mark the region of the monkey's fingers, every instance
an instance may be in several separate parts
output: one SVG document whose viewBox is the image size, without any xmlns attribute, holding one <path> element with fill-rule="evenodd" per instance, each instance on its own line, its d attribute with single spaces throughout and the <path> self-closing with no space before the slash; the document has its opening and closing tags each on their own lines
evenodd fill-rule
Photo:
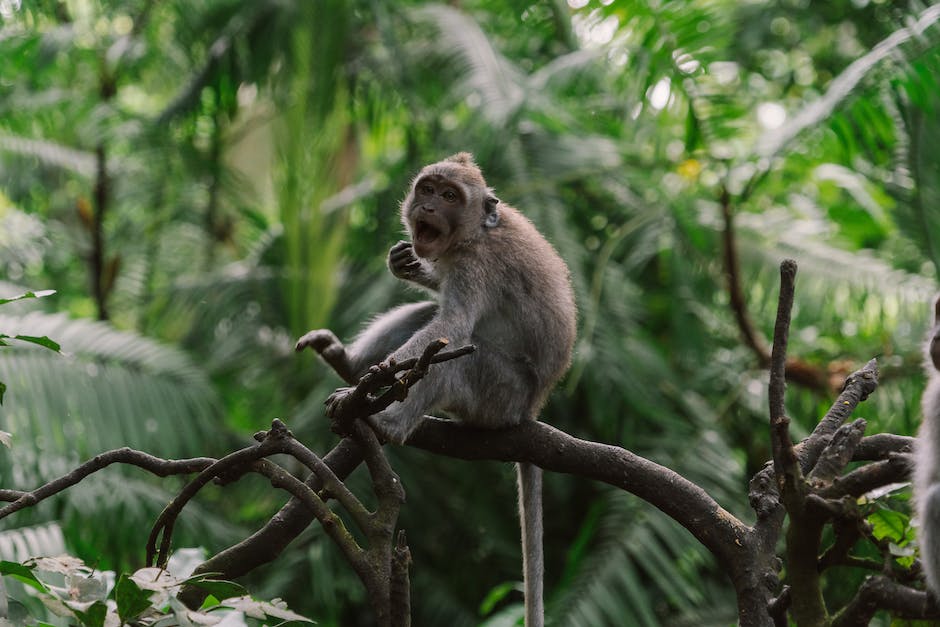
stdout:
<svg viewBox="0 0 940 627">
<path fill-rule="evenodd" d="M 415 278 L 421 276 L 421 266 L 417 261 L 400 267 L 395 267 L 394 271 L 396 275 L 402 278 Z"/>
<path fill-rule="evenodd" d="M 394 245 L 393 245 L 389 252 L 389 256 L 396 255 L 400 255 L 403 251 L 407 251 L 412 254 L 413 249 L 412 242 L 401 240 Z"/>
<path fill-rule="evenodd" d="M 325 401 L 327 417 L 335 418 L 337 413 L 340 409 L 343 402 L 352 392 L 354 388 L 348 387 L 342 387 L 335 390 Z"/>
<path fill-rule="evenodd" d="M 406 265 L 419 263 L 418 258 L 410 251 L 402 253 L 398 253 L 389 256 L 388 263 L 390 267 L 395 268 Z"/>
</svg>

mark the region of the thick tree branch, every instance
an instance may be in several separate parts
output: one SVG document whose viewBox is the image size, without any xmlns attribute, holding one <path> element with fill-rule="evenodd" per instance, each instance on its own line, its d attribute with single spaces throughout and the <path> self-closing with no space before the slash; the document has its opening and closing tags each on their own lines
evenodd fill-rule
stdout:
<svg viewBox="0 0 940 627">
<path fill-rule="evenodd" d="M 798 625 L 821 625 L 828 618 L 821 588 L 817 560 L 825 518 L 807 508 L 809 491 L 799 459 L 789 435 L 789 420 L 785 414 L 785 372 L 786 354 L 795 289 L 796 263 L 786 259 L 780 266 L 781 283 L 770 368 L 769 397 L 770 429 L 774 471 L 782 502 L 790 519 L 786 537 L 787 579 L 791 589 L 792 613 Z"/>
<path fill-rule="evenodd" d="M 844 496 L 858 497 L 874 489 L 888 485 L 909 480 L 911 461 L 910 455 L 897 454 L 886 460 L 872 463 L 862 466 L 843 476 L 839 477 L 829 486 L 819 491 L 820 495 L 826 498 L 840 498 Z"/>
<path fill-rule="evenodd" d="M 862 439 L 855 451 L 853 461 L 867 461 L 888 459 L 893 453 L 909 453 L 913 450 L 914 438 L 910 436 L 903 436 L 892 434 L 873 434 Z"/>
<path fill-rule="evenodd" d="M 935 600 L 925 592 L 913 589 L 894 582 L 883 576 L 871 576 L 865 580 L 853 600 L 832 620 L 832 627 L 855 627 L 859 625 L 868 625 L 878 610 L 888 610 L 900 617 L 911 619 L 919 619 L 940 618 L 940 611 Z"/>
<path fill-rule="evenodd" d="M 748 537 L 748 528 L 731 514 L 722 508 L 701 488 L 668 468 L 636 455 L 620 447 L 579 439 L 544 423 L 529 421 L 508 429 L 497 430 L 468 427 L 452 421 L 427 417 L 409 439 L 408 444 L 434 453 L 469 460 L 495 460 L 531 463 L 547 470 L 595 479 L 626 490 L 644 499 L 680 523 L 711 551 L 723 567 L 732 569 L 743 553 L 742 544 Z"/>
</svg>

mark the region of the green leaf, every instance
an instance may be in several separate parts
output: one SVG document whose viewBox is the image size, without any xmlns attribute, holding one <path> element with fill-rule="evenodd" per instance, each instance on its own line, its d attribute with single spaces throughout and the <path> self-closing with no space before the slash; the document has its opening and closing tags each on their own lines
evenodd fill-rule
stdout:
<svg viewBox="0 0 940 627">
<path fill-rule="evenodd" d="M 0 382 L 0 404 L 2 404 L 4 394 L 7 388 L 7 386 L 2 382 Z"/>
<path fill-rule="evenodd" d="M 151 606 L 150 595 L 150 591 L 143 590 L 132 580 L 126 574 L 122 574 L 115 587 L 114 596 L 117 606 L 118 614 L 123 622 L 127 622 L 135 618 Z"/>
<path fill-rule="evenodd" d="M 89 606 L 87 610 L 83 611 L 73 608 L 73 612 L 84 627 L 103 627 L 107 612 L 107 607 L 105 603 L 101 601 L 96 601 Z"/>
<path fill-rule="evenodd" d="M 486 616 L 491 613 L 497 604 L 506 597 L 509 593 L 518 588 L 518 582 L 512 581 L 504 582 L 492 588 L 483 600 L 480 605 L 479 611 L 481 616 Z"/>
<path fill-rule="evenodd" d="M 887 538 L 901 546 L 908 541 L 907 532 L 909 528 L 909 517 L 899 512 L 886 509 L 879 509 L 872 513 L 867 518 L 872 527 L 873 534 L 876 539 L 881 540 Z"/>
<path fill-rule="evenodd" d="M 8 299 L 0 299 L 0 305 L 1 305 L 20 300 L 32 298 L 41 298 L 56 293 L 56 290 L 41 290 L 34 292 L 31 291 Z"/>
<path fill-rule="evenodd" d="M 37 336 L 15 335 L 14 339 L 39 345 L 47 348 L 56 352 L 60 352 L 60 345 L 46 336 L 36 337 Z"/>
<path fill-rule="evenodd" d="M 274 599 L 270 602 L 259 601 L 247 596 L 225 599 L 219 606 L 230 608 L 243 612 L 246 616 L 259 619 L 270 618 L 276 618 L 288 621 L 314 623 L 316 622 L 289 610 L 280 599 Z"/>
<path fill-rule="evenodd" d="M 244 596 L 248 593 L 245 588 L 237 583 L 229 581 L 212 579 L 203 579 L 198 577 L 194 577 L 186 581 L 186 583 L 205 590 L 218 599 L 225 599 Z"/>
<path fill-rule="evenodd" d="M 30 568 L 16 562 L 4 561 L 0 561 L 0 575 L 13 577 L 13 578 L 42 592 L 48 592 L 44 584 L 37 579 Z"/>
</svg>

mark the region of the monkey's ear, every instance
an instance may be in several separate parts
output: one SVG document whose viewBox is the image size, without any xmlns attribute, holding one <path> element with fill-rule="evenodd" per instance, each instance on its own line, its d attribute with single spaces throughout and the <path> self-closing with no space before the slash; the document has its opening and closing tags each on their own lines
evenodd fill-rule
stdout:
<svg viewBox="0 0 940 627">
<path fill-rule="evenodd" d="M 485 214 L 484 227 L 491 228 L 497 226 L 499 223 L 500 216 L 496 206 L 501 201 L 491 193 L 487 193 L 484 199 L 484 210 Z"/>
</svg>

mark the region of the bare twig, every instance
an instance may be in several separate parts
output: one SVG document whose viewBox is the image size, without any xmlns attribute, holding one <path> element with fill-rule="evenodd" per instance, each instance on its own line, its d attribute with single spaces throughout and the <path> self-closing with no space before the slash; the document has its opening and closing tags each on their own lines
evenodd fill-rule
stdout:
<svg viewBox="0 0 940 627">
<path fill-rule="evenodd" d="M 217 461 L 211 458 L 198 458 L 179 460 L 165 460 L 139 451 L 124 447 L 99 454 L 70 472 L 30 492 L 21 493 L 20 497 L 0 510 L 0 519 L 22 509 L 33 505 L 78 483 L 88 476 L 114 463 L 120 463 L 139 467 L 161 477 L 199 472 Z M 16 491 L 8 491 L 11 497 Z"/>
<path fill-rule="evenodd" d="M 256 471 L 268 477 L 274 487 L 286 490 L 302 502 L 314 515 L 326 533 L 343 553 L 350 565 L 360 578 L 372 577 L 372 568 L 366 554 L 346 528 L 342 521 L 323 501 L 314 490 L 279 466 L 265 459 L 255 461 L 252 465 Z"/>
<path fill-rule="evenodd" d="M 391 627 L 408 627 L 410 623 L 410 583 L 409 572 L 411 561 L 411 555 L 407 543 L 406 535 L 404 530 L 400 530 L 397 539 L 392 556 L 392 578 L 390 591 L 391 607 Z"/>
<path fill-rule="evenodd" d="M 792 491 L 802 479 L 802 475 L 788 430 L 789 420 L 785 414 L 785 392 L 786 386 L 785 371 L 786 355 L 791 313 L 794 301 L 795 287 L 796 263 L 791 260 L 785 260 L 780 267 L 781 284 L 770 366 L 770 376 L 768 394 L 774 470 L 778 480 L 778 485 L 789 485 Z"/>
<path fill-rule="evenodd" d="M 228 579 L 236 579 L 277 558 L 281 553 L 314 519 L 312 511 L 306 507 L 303 501 L 295 497 L 286 504 L 270 519 L 266 525 L 247 538 L 213 556 L 197 568 L 194 574 L 217 573 Z M 338 478 L 344 479 L 363 461 L 361 446 L 350 438 L 344 438 L 322 459 Z M 205 591 L 189 585 L 179 595 L 180 600 L 190 607 L 198 606 L 205 597 Z M 303 482 L 315 491 L 321 489 L 322 484 L 317 476 L 312 475 Z"/>
<path fill-rule="evenodd" d="M 730 304 L 745 344 L 754 352 L 762 366 L 766 367 L 770 361 L 770 353 L 763 338 L 756 331 L 748 313 L 742 286 L 734 227 L 730 193 L 724 186 L 721 191 L 720 202 L 724 224 L 722 235 L 724 262 L 727 279 Z"/>
<path fill-rule="evenodd" d="M 475 351 L 474 345 L 467 345 L 452 351 L 441 353 L 442 349 L 448 345 L 447 338 L 440 338 L 429 343 L 419 358 L 413 358 L 400 362 L 390 362 L 372 366 L 354 387 L 339 388 L 326 401 L 328 415 L 332 422 L 334 431 L 342 435 L 348 435 L 353 421 L 378 413 L 396 401 L 405 400 L 409 389 L 420 381 L 426 375 L 431 364 L 437 364 L 470 354 Z M 399 378 L 398 373 L 408 371 Z"/>
<path fill-rule="evenodd" d="M 236 470 L 249 467 L 255 461 L 272 454 L 286 452 L 285 442 L 291 437 L 286 427 L 278 419 L 272 423 L 272 428 L 265 438 L 257 444 L 232 453 L 213 463 L 200 472 L 166 507 L 160 514 L 151 531 L 147 542 L 146 553 L 147 564 L 164 567 L 168 558 L 172 532 L 176 519 L 184 507 L 198 492 L 203 486 L 216 477 L 228 474 Z M 156 541 L 162 534 L 159 552 L 157 554 Z"/>
</svg>

